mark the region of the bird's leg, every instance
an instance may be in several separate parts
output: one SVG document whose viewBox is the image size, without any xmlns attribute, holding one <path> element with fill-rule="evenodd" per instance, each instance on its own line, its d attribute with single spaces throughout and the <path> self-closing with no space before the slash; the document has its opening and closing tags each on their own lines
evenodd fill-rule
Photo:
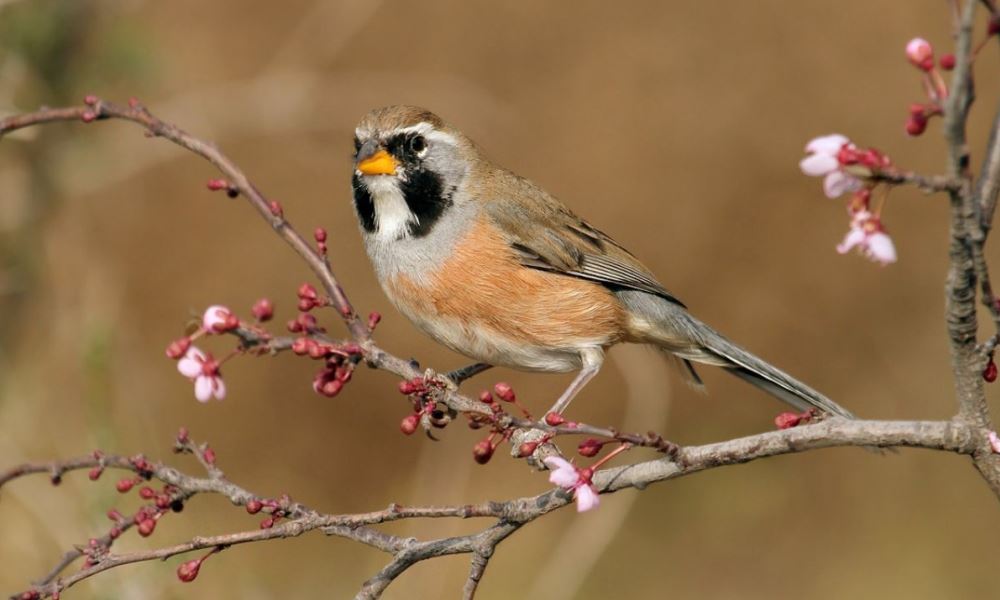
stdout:
<svg viewBox="0 0 1000 600">
<path fill-rule="evenodd" d="M 458 369 L 456 369 L 444 375 L 447 379 L 454 383 L 456 387 L 460 385 L 466 380 L 493 367 L 491 365 L 484 363 L 475 363 Z"/>
<path fill-rule="evenodd" d="M 604 354 L 602 348 L 588 348 L 581 351 L 582 367 L 576 378 L 571 383 L 560 397 L 548 412 L 552 412 L 561 414 L 568 406 L 573 399 L 599 371 L 604 359 Z"/>
</svg>

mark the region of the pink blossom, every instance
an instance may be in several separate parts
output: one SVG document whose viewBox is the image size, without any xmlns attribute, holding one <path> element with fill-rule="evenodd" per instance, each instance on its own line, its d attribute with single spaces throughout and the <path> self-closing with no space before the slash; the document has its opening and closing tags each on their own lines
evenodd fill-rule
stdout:
<svg viewBox="0 0 1000 600">
<path fill-rule="evenodd" d="M 221 333 L 235 328 L 238 324 L 238 320 L 227 307 L 220 305 L 212 305 L 203 313 L 202 326 L 207 333 Z"/>
<path fill-rule="evenodd" d="M 862 188 L 862 182 L 856 177 L 846 172 L 840 158 L 842 150 L 846 148 L 852 151 L 856 148 L 845 135 L 831 134 L 812 139 L 807 145 L 805 149 L 807 156 L 800 161 L 800 168 L 806 175 L 824 177 L 824 192 L 830 198 L 836 198 L 845 193 L 857 191 Z"/>
<path fill-rule="evenodd" d="M 219 369 L 219 365 L 210 354 L 206 354 L 196 347 L 192 345 L 185 355 L 178 362 L 177 366 L 180 373 L 194 382 L 196 399 L 202 402 L 206 402 L 213 397 L 221 401 L 226 396 L 226 388 Z"/>
<path fill-rule="evenodd" d="M 853 215 L 850 228 L 844 239 L 837 247 L 838 253 L 844 254 L 855 248 L 872 261 L 884 265 L 896 262 L 897 254 L 892 240 L 885 231 L 879 218 L 868 211 L 862 210 Z"/>
<path fill-rule="evenodd" d="M 573 490 L 578 512 L 583 512 L 599 507 L 599 496 L 590 479 L 591 474 L 589 469 L 580 470 L 571 463 L 560 457 L 551 456 L 544 459 L 544 463 L 550 468 L 549 482 L 565 489 Z"/>
<path fill-rule="evenodd" d="M 990 443 L 992 449 L 994 453 L 1000 453 L 1000 436 L 994 431 L 990 431 L 988 435 L 988 439 Z"/>
<path fill-rule="evenodd" d="M 914 38 L 907 43 L 905 52 L 908 59 L 913 65 L 924 70 L 930 70 L 934 66 L 933 55 L 933 48 L 929 42 L 922 38 Z"/>
</svg>

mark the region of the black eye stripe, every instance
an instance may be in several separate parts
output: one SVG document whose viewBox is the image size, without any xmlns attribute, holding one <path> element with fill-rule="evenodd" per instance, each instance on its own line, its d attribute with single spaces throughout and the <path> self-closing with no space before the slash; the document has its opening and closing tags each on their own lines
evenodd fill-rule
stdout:
<svg viewBox="0 0 1000 600">
<path fill-rule="evenodd" d="M 385 148 L 390 154 L 406 163 L 413 163 L 418 161 L 420 157 L 419 155 L 427 146 L 427 140 L 423 135 L 413 132 L 409 133 L 402 133 L 392 136 L 385 141 Z"/>
</svg>

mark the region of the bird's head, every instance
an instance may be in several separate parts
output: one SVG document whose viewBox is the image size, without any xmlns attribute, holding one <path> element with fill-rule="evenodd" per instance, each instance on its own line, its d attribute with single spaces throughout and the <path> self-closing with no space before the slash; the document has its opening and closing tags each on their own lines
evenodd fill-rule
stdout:
<svg viewBox="0 0 1000 600">
<path fill-rule="evenodd" d="M 455 194 L 473 162 L 476 150 L 463 135 L 428 110 L 410 106 L 391 106 L 370 111 L 361 121 L 355 131 L 354 175 L 352 181 L 355 205 L 363 229 L 369 234 L 388 239 L 425 236 L 456 200 Z"/>
</svg>

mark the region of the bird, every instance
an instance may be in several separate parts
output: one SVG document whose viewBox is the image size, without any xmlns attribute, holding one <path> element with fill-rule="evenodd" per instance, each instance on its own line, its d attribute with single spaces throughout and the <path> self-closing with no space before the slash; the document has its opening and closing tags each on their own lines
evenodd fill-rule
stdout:
<svg viewBox="0 0 1000 600">
<path fill-rule="evenodd" d="M 581 218 L 535 183 L 491 163 L 471 139 L 430 111 L 420 107 L 397 105 L 373 109 L 356 125 L 354 141 L 353 201 L 365 248 L 384 293 L 397 310 L 437 342 L 478 362 L 467 370 L 471 374 L 496 365 L 531 372 L 578 372 L 548 412 L 561 414 L 601 368 L 607 349 L 618 343 L 634 343 L 655 346 L 677 362 L 686 381 L 697 389 L 705 387 L 693 363 L 718 366 L 801 411 L 815 409 L 831 415 L 853 419 L 851 411 L 735 344 L 690 313 L 685 304 L 665 288 L 641 262 L 614 239 Z"/>
</svg>

